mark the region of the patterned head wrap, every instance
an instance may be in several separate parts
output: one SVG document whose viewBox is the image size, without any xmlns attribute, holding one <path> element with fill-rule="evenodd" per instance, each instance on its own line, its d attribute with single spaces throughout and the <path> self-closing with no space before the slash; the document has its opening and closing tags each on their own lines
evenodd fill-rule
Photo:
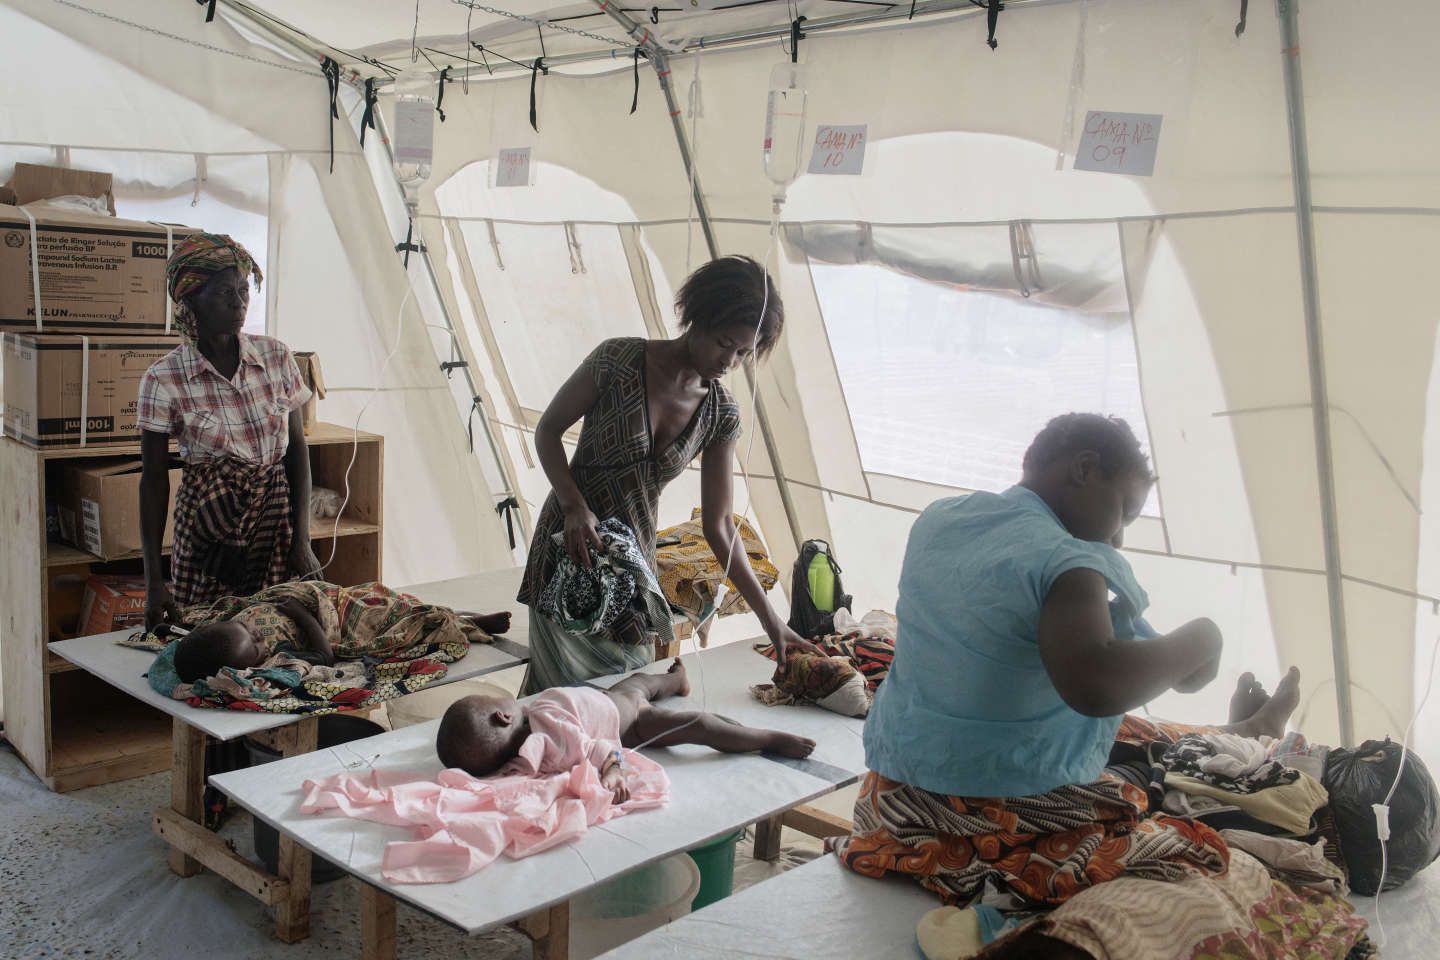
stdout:
<svg viewBox="0 0 1440 960">
<path fill-rule="evenodd" d="M 174 324 L 179 333 L 188 341 L 195 342 L 197 334 L 195 318 L 188 302 L 189 297 L 205 285 L 214 274 L 232 267 L 237 269 L 242 276 L 252 276 L 258 289 L 263 281 L 262 273 L 249 252 L 240 244 L 227 235 L 203 233 L 191 234 L 175 248 L 167 264 L 166 273 L 169 294 L 175 305 Z"/>
</svg>

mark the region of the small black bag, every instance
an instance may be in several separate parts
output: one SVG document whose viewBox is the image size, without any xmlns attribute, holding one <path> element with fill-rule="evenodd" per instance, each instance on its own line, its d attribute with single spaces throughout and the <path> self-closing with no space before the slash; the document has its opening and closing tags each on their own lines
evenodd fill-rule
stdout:
<svg viewBox="0 0 1440 960">
<path fill-rule="evenodd" d="M 1368 740 L 1355 750 L 1333 749 L 1328 756 L 1323 777 L 1353 892 L 1370 897 L 1378 892 L 1383 863 L 1373 804 L 1384 804 L 1404 755 L 1404 769 L 1389 805 L 1390 838 L 1385 845 L 1389 865 L 1385 871 L 1384 890 L 1389 891 L 1402 885 L 1440 856 L 1440 793 L 1423 762 L 1415 755 L 1387 738 L 1383 741 Z"/>
<path fill-rule="evenodd" d="M 841 569 L 834 559 L 830 545 L 824 540 L 808 540 L 803 545 L 792 571 L 791 610 L 788 626 L 801 636 L 808 639 L 834 633 L 834 614 L 839 608 L 850 609 L 853 598 L 844 592 L 840 576 Z"/>
</svg>

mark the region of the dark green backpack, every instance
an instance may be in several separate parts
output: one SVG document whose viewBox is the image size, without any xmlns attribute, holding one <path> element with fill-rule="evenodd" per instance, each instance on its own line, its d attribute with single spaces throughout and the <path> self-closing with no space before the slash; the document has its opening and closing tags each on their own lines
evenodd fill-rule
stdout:
<svg viewBox="0 0 1440 960">
<path fill-rule="evenodd" d="M 802 637 L 813 638 L 834 633 L 834 614 L 839 608 L 851 609 L 852 597 L 844 592 L 840 575 L 842 571 L 835 561 L 830 545 L 824 540 L 808 540 L 802 546 L 792 572 L 791 609 L 788 626 Z"/>
</svg>

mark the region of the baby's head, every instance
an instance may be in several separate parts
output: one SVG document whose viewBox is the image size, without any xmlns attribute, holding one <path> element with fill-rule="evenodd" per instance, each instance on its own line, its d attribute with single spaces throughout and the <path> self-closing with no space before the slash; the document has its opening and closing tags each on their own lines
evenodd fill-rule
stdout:
<svg viewBox="0 0 1440 960">
<path fill-rule="evenodd" d="M 459 768 L 477 778 L 492 774 L 517 755 L 529 731 L 523 708 L 513 698 L 478 695 L 471 695 L 458 700 L 449 707 L 441 720 L 436 743 L 437 755 L 446 768 Z"/>
<path fill-rule="evenodd" d="M 223 621 L 198 627 L 180 640 L 176 649 L 174 663 L 176 671 L 182 682 L 190 683 L 219 674 L 221 669 L 226 666 L 242 669 L 256 666 L 266 658 L 267 650 L 263 642 L 244 625 L 233 621 Z"/>
</svg>

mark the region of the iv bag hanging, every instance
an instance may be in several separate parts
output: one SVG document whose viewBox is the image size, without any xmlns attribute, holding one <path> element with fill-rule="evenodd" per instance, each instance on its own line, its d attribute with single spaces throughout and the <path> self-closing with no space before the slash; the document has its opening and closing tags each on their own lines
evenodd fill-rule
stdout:
<svg viewBox="0 0 1440 960">
<path fill-rule="evenodd" d="M 430 177 L 432 168 L 435 97 L 436 86 L 434 77 L 420 70 L 408 69 L 395 76 L 394 87 L 396 101 L 393 137 L 395 174 L 404 191 L 407 204 L 413 208 L 418 204 L 418 191 Z"/>
<path fill-rule="evenodd" d="M 763 160 L 766 176 L 775 184 L 774 199 L 777 206 L 784 201 L 787 187 L 797 179 L 801 167 L 806 123 L 807 73 L 804 64 L 785 62 L 775 66 L 771 74 L 767 100 Z"/>
</svg>

